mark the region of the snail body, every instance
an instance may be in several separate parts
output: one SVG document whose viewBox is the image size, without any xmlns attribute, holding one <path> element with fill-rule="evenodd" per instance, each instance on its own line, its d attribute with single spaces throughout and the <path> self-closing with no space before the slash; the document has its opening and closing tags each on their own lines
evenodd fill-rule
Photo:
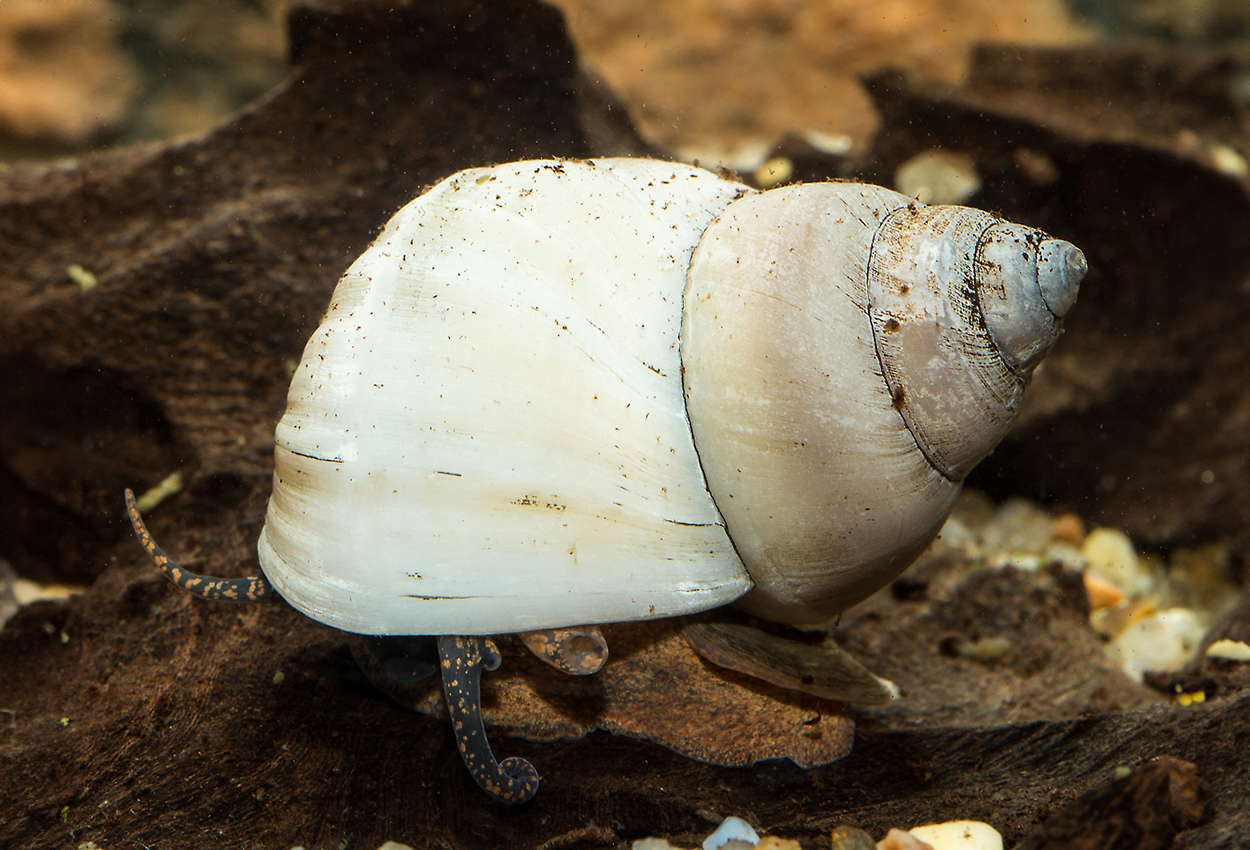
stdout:
<svg viewBox="0 0 1250 850">
<path fill-rule="evenodd" d="M 967 473 L 1006 434 L 1023 400 L 1032 371 L 1056 339 L 1086 267 L 1075 246 L 975 209 L 924 205 L 882 187 L 848 183 L 801 184 L 760 192 L 692 166 L 649 160 L 519 162 L 455 173 L 400 210 L 341 280 L 296 372 L 276 437 L 274 488 L 257 550 L 264 575 L 212 585 L 215 596 L 260 597 L 255 581 L 317 621 L 365 635 L 439 635 L 444 668 L 476 670 L 499 661 L 490 641 L 467 637 L 687 614 L 734 602 L 752 613 L 786 623 L 821 623 L 888 583 L 920 553 L 941 527 Z M 141 542 L 172 578 L 168 562 L 147 536 L 131 503 Z"/>
</svg>

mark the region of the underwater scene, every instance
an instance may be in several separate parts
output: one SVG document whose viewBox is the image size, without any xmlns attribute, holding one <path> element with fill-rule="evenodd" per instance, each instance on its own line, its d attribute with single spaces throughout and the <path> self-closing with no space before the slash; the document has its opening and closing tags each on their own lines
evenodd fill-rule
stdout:
<svg viewBox="0 0 1250 850">
<path fill-rule="evenodd" d="M 1200 850 L 1250 845 L 1250 10 L 1244 0 L 446 0 L 0 0 L 0 848 L 135 848 L 795 850 Z"/>
</svg>

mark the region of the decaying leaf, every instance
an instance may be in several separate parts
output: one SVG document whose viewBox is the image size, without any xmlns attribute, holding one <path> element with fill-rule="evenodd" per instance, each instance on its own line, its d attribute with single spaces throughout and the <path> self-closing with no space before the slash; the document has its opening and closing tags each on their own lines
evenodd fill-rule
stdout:
<svg viewBox="0 0 1250 850">
<path fill-rule="evenodd" d="M 704 661 L 687 644 L 680 634 L 684 619 L 605 625 L 601 628 L 612 653 L 604 668 L 592 676 L 576 677 L 560 673 L 526 651 L 518 637 L 508 636 L 496 639 L 505 661 L 499 670 L 482 677 L 483 715 L 487 725 L 498 732 L 539 742 L 578 738 L 596 730 L 653 741 L 687 757 L 722 766 L 745 766 L 761 760 L 785 757 L 804 768 L 828 764 L 849 754 L 853 740 L 854 721 L 841 714 L 838 702 L 790 691 Z M 387 690 L 389 694 L 418 711 L 446 718 L 446 710 L 435 678 L 427 689 Z"/>
</svg>

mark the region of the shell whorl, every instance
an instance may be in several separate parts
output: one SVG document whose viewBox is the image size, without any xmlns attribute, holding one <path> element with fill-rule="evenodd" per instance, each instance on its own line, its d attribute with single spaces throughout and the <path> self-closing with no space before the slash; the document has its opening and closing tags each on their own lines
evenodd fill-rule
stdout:
<svg viewBox="0 0 1250 850">
<path fill-rule="evenodd" d="M 867 270 L 869 306 L 874 342 L 891 399 L 932 467 L 954 482 L 961 481 L 1002 439 L 1020 411 L 1034 367 L 1059 337 L 1061 316 L 1074 301 L 1077 285 L 1084 274 L 1084 257 L 1072 245 L 974 208 L 907 203 L 888 214 L 874 233 Z M 1039 253 L 1051 261 L 1039 274 Z M 1060 307 L 1048 306 L 1047 296 Z"/>
<path fill-rule="evenodd" d="M 821 622 L 871 594 L 901 572 L 937 534 L 967 472 L 999 442 L 1018 413 L 1034 365 L 1058 335 L 1058 318 L 1043 298 L 1071 299 L 1062 281 L 1046 289 L 1038 277 L 1038 255 L 1047 256 L 1047 236 L 973 209 L 923 206 L 891 190 L 855 184 L 807 184 L 736 200 L 708 229 L 693 256 L 681 337 L 687 405 L 706 480 L 756 587 L 738 604 L 755 614 L 788 622 Z M 1068 268 L 1049 277 L 1072 279 L 1080 264 L 1059 248 L 1050 263 Z M 1023 237 L 1034 251 L 1015 263 L 1007 255 Z M 1006 304 L 988 323 L 981 307 Z M 1031 310 L 1014 338 L 1023 303 Z M 1018 291 L 1031 273 L 1031 290 Z"/>
<path fill-rule="evenodd" d="M 645 160 L 551 161 L 513 163 L 457 173 L 406 206 L 344 275 L 292 381 L 286 411 L 276 431 L 275 485 L 259 547 L 262 566 L 283 597 L 309 616 L 340 629 L 368 634 L 493 634 L 680 614 L 728 603 L 751 586 L 704 484 L 686 417 L 677 340 L 689 257 L 707 223 L 748 188 L 690 166 Z"/>
</svg>

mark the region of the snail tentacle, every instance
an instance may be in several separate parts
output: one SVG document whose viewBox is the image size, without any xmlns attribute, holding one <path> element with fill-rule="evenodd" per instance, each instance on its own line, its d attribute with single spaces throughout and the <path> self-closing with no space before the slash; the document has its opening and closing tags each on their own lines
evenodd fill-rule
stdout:
<svg viewBox="0 0 1250 850">
<path fill-rule="evenodd" d="M 218 578 L 192 573 L 182 568 L 165 554 L 155 542 L 143 522 L 133 493 L 128 487 L 125 491 L 125 501 L 128 515 L 137 538 L 141 545 L 152 561 L 173 585 L 204 599 L 245 603 L 282 601 L 273 586 L 263 574 L 259 574 L 240 578 Z"/>
<path fill-rule="evenodd" d="M 527 802 L 535 796 L 539 783 L 539 777 L 533 765 L 523 758 L 513 757 L 497 762 L 490 748 L 481 715 L 480 696 L 480 674 L 482 669 L 493 670 L 500 665 L 500 656 L 493 643 L 483 636 L 439 636 L 438 643 L 445 697 L 458 748 L 465 766 L 478 785 L 488 794 L 500 802 L 515 804 Z"/>
<path fill-rule="evenodd" d="M 571 675 L 590 675 L 598 672 L 606 662 L 609 654 L 608 646 L 599 628 L 595 626 L 577 627 L 539 630 L 521 633 L 520 637 L 525 646 L 538 658 L 556 669 Z"/>
</svg>

